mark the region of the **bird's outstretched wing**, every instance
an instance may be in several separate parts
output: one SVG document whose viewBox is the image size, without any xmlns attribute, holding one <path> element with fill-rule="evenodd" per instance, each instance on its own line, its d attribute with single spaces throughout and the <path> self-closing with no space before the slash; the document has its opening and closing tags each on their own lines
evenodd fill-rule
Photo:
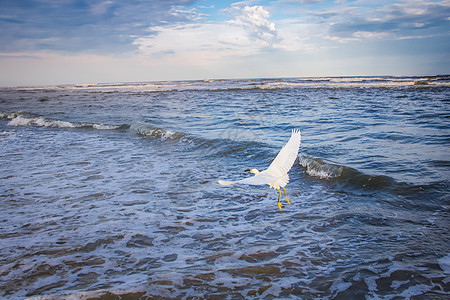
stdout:
<svg viewBox="0 0 450 300">
<path fill-rule="evenodd" d="M 239 184 L 258 185 L 262 185 L 266 184 L 270 185 L 271 183 L 277 179 L 277 178 L 265 172 L 261 172 L 260 174 L 250 177 L 234 182 Z"/>
<path fill-rule="evenodd" d="M 255 176 L 253 176 L 236 181 L 229 181 L 219 180 L 218 183 L 222 185 L 245 184 L 252 185 L 261 185 L 268 184 L 270 185 L 273 181 L 277 180 L 277 178 L 271 175 L 264 172 L 261 172 L 261 173 Z"/>
<path fill-rule="evenodd" d="M 289 140 L 286 144 L 281 150 L 273 161 L 269 167 L 265 172 L 276 177 L 280 177 L 287 173 L 291 168 L 295 161 L 298 155 L 299 148 L 301 140 L 301 134 L 299 130 L 294 129 Z"/>
</svg>

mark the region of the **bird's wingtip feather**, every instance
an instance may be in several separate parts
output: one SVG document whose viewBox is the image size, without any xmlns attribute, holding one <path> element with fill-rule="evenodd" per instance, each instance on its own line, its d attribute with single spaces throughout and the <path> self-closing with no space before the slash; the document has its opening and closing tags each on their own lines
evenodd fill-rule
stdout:
<svg viewBox="0 0 450 300">
<path fill-rule="evenodd" d="M 301 135 L 301 131 L 298 129 L 292 129 L 292 135 L 297 135 L 297 133 L 300 137 Z"/>
</svg>

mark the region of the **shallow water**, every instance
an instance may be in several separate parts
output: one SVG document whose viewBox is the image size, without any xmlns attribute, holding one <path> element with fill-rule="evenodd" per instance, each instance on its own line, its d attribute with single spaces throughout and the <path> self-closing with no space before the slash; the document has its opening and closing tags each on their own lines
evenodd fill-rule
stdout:
<svg viewBox="0 0 450 300">
<path fill-rule="evenodd" d="M 178 298 L 184 297 L 330 299 L 364 298 L 369 299 L 419 298 L 444 299 L 450 294 L 449 203 L 450 81 L 448 77 L 417 78 L 413 77 L 308 78 L 108 84 L 10 88 L 0 89 L 0 200 L 2 204 L 0 215 L 0 296 L 7 299 L 34 297 L 46 298 L 89 297 L 100 298 L 105 295 L 125 295 L 132 298 L 159 296 Z M 298 160 L 291 170 L 287 192 L 292 205 L 284 204 L 282 213 L 277 208 L 277 192 L 263 186 L 219 186 L 217 180 L 243 179 L 245 168 L 266 168 L 287 140 L 293 127 L 302 130 L 302 143 Z"/>
</svg>

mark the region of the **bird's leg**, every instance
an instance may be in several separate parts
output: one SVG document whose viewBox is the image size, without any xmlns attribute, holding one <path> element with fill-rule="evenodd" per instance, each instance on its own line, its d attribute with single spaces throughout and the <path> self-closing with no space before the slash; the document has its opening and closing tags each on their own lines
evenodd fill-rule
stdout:
<svg viewBox="0 0 450 300">
<path fill-rule="evenodd" d="M 280 201 L 281 195 L 281 190 L 277 189 L 279 191 L 278 204 L 280 210 L 281 212 L 281 209 L 282 205 Z"/>
<path fill-rule="evenodd" d="M 283 188 L 285 195 L 285 197 L 289 205 L 290 205 L 290 203 L 287 197 L 286 191 L 284 187 Z M 281 195 L 281 190 L 280 193 Z"/>
</svg>

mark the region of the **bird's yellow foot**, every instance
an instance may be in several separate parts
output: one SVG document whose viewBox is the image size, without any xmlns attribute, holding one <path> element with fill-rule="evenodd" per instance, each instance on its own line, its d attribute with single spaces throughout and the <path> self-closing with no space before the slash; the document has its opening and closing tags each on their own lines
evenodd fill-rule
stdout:
<svg viewBox="0 0 450 300">
<path fill-rule="evenodd" d="M 277 189 L 279 191 L 278 204 L 280 211 L 281 211 L 282 204 L 280 202 L 281 194 L 281 190 Z"/>
<path fill-rule="evenodd" d="M 285 188 L 283 186 L 283 188 L 285 195 L 286 200 L 290 206 L 290 201 L 288 200 Z M 280 193 L 281 195 L 281 190 Z"/>
</svg>

